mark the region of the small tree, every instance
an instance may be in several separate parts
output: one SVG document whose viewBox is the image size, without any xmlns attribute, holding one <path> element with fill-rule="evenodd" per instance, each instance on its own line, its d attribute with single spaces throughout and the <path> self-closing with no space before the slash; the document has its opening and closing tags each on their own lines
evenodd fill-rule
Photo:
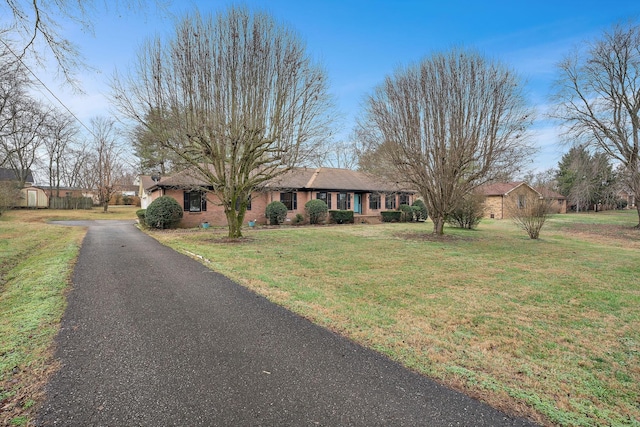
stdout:
<svg viewBox="0 0 640 427">
<path fill-rule="evenodd" d="M 546 199 L 537 195 L 531 194 L 526 195 L 519 195 L 517 201 L 509 202 L 505 204 L 506 211 L 515 223 L 527 233 L 531 239 L 538 239 L 541 229 L 549 216 L 551 211 L 551 199 Z"/>
<path fill-rule="evenodd" d="M 183 217 L 183 210 L 179 203 L 173 198 L 169 196 L 161 196 L 153 201 L 146 210 L 144 218 L 147 226 L 160 229 L 175 228 Z"/>
<path fill-rule="evenodd" d="M 476 193 L 471 193 L 463 198 L 454 210 L 447 218 L 447 223 L 453 226 L 466 229 L 475 229 L 483 217 L 484 211 L 484 196 Z"/>
<path fill-rule="evenodd" d="M 284 222 L 286 218 L 287 214 L 287 207 L 282 202 L 278 201 L 274 201 L 267 205 L 265 214 L 269 221 L 270 225 L 278 225 Z"/>
<path fill-rule="evenodd" d="M 415 217 L 416 216 L 416 221 L 426 221 L 428 217 L 428 213 L 427 208 L 425 204 L 421 199 L 418 199 L 413 202 L 412 207 L 414 207 L 416 211 Z"/>
<path fill-rule="evenodd" d="M 399 211 L 402 213 L 401 218 L 401 222 L 409 222 L 413 221 L 413 210 L 411 206 L 406 204 L 403 204 L 399 206 Z"/>
<path fill-rule="evenodd" d="M 328 208 L 327 204 L 322 200 L 316 199 L 308 201 L 305 205 L 305 211 L 309 219 L 310 224 L 317 224 L 326 219 Z"/>
</svg>

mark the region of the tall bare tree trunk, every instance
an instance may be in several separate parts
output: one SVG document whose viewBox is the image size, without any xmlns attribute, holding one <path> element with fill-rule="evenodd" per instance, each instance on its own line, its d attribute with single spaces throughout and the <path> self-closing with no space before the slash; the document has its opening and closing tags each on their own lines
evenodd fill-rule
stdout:
<svg viewBox="0 0 640 427">
<path fill-rule="evenodd" d="M 445 218 L 441 216 L 437 217 L 433 217 L 432 219 L 434 224 L 433 234 L 438 235 L 442 235 L 444 234 L 443 230 L 445 221 Z"/>
</svg>

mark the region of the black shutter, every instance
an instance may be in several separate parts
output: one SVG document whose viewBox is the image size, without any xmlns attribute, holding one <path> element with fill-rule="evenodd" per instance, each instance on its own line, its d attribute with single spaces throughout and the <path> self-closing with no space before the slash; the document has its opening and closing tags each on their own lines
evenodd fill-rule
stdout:
<svg viewBox="0 0 640 427">
<path fill-rule="evenodd" d="M 206 198 L 207 194 L 208 193 L 205 192 L 201 193 L 201 209 L 202 211 L 206 211 L 207 209 L 207 202 Z"/>
<path fill-rule="evenodd" d="M 293 209 L 291 210 L 297 210 L 297 193 L 293 192 L 295 193 L 292 193 L 292 201 Z"/>
<path fill-rule="evenodd" d="M 183 207 L 184 211 L 189 211 L 190 209 L 190 194 L 187 190 L 183 192 L 184 196 L 184 200 Z"/>
<path fill-rule="evenodd" d="M 347 193 L 347 210 L 350 210 L 351 208 L 351 194 L 349 193 Z"/>
</svg>

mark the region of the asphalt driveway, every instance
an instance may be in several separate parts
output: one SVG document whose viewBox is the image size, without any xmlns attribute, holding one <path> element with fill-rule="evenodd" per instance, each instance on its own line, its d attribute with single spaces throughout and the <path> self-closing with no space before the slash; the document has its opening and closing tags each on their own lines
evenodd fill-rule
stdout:
<svg viewBox="0 0 640 427">
<path fill-rule="evenodd" d="M 73 277 L 73 285 L 57 342 L 56 356 L 62 365 L 47 387 L 47 399 L 39 412 L 37 425 L 46 426 L 453 426 L 534 426 L 529 421 L 510 417 L 462 394 L 455 392 L 409 371 L 375 352 L 365 349 L 270 302 L 189 258 L 161 245 L 135 228 L 131 221 L 66 222 L 66 225 L 89 225 Z"/>
</svg>

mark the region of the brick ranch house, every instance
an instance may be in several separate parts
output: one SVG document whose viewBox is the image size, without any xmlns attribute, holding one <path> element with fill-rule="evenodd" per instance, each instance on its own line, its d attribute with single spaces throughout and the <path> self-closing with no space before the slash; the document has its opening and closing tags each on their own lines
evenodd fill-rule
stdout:
<svg viewBox="0 0 640 427">
<path fill-rule="evenodd" d="M 304 215 L 304 206 L 311 199 L 321 199 L 327 203 L 329 210 L 353 210 L 356 222 L 380 222 L 380 212 L 397 209 L 401 204 L 412 204 L 416 198 L 415 191 L 404 189 L 394 183 L 386 183 L 369 174 L 353 170 L 321 167 L 322 168 L 295 168 L 277 178 L 266 183 L 263 188 L 251 194 L 251 202 L 245 216 L 245 222 L 255 221 L 259 224 L 266 224 L 265 211 L 267 205 L 273 201 L 281 201 L 288 207 L 287 219 L 292 220 L 298 213 Z M 207 186 L 206 182 L 193 178 L 186 170 L 173 175 L 161 177 L 157 182 L 152 180 L 151 176 L 143 175 L 139 176 L 139 193 L 142 208 L 146 208 L 156 198 L 164 195 L 173 197 L 183 206 L 184 214 L 180 226 L 185 228 L 194 227 L 204 222 L 219 226 L 228 225 L 222 207 L 214 194 L 203 191 Z"/>
<path fill-rule="evenodd" d="M 482 186 L 478 189 L 479 193 L 485 196 L 485 209 L 484 214 L 485 218 L 505 219 L 509 217 L 507 206 L 510 204 L 522 203 L 529 197 L 545 198 L 551 200 L 551 211 L 555 213 L 566 213 L 567 205 L 565 197 L 557 193 L 547 189 L 536 189 L 524 182 L 511 182 L 507 183 L 495 183 Z"/>
</svg>

